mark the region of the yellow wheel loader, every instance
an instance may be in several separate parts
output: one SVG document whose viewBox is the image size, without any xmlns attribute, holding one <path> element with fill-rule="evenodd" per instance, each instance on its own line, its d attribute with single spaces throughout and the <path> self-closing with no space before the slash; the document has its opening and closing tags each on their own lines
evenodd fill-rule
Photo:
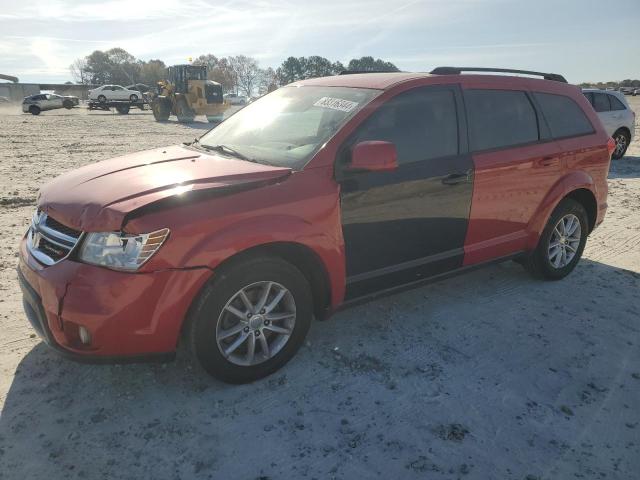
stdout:
<svg viewBox="0 0 640 480">
<path fill-rule="evenodd" d="M 224 101 L 222 86 L 218 83 L 207 79 L 207 67 L 192 65 L 176 65 L 168 68 L 167 80 L 158 82 L 156 92 L 149 95 L 149 101 L 156 121 L 167 121 L 172 114 L 176 116 L 180 123 L 191 123 L 196 115 L 205 115 L 210 123 L 218 123 L 222 121 L 225 112 L 230 106 Z"/>
</svg>

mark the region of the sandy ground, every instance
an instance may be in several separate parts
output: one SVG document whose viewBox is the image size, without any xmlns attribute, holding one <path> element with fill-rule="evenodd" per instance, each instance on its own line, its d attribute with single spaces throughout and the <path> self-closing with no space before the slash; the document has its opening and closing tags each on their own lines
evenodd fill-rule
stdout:
<svg viewBox="0 0 640 480">
<path fill-rule="evenodd" d="M 0 265 L 0 479 L 73 478 L 208 478 L 231 479 L 352 478 L 591 479 L 640 479 L 640 141 L 633 144 L 627 158 L 611 166 L 609 210 L 605 223 L 591 236 L 582 262 L 570 277 L 554 284 L 532 280 L 516 263 L 506 263 L 364 305 L 313 325 L 307 343 L 291 363 L 272 377 L 251 385 L 230 386 L 214 381 L 185 359 L 167 365 L 89 366 L 65 361 L 41 344 L 25 319 L 15 275 L 16 247 L 31 215 L 38 186 L 63 171 L 115 155 L 193 139 L 209 126 L 155 123 L 149 113 L 138 112 L 127 116 L 59 110 L 34 117 L 4 110 L 0 115 Z M 640 98 L 632 99 L 640 113 Z"/>
</svg>

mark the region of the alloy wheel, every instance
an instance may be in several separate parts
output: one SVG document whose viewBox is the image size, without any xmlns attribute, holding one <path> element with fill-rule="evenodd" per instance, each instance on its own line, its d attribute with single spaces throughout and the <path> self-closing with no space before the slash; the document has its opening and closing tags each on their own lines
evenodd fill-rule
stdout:
<svg viewBox="0 0 640 480">
<path fill-rule="evenodd" d="M 261 281 L 249 285 L 236 292 L 226 304 L 219 317 L 216 328 L 216 342 L 219 350 L 229 362 L 242 366 L 252 366 L 265 362 L 278 354 L 287 343 L 295 327 L 296 315 L 295 301 L 290 291 L 279 283 L 268 281 Z"/>
<path fill-rule="evenodd" d="M 577 216 L 572 214 L 567 214 L 560 219 L 553 229 L 550 239 L 548 250 L 548 258 L 552 266 L 557 269 L 566 267 L 574 258 L 580 246 L 581 234 L 581 225 Z"/>
<path fill-rule="evenodd" d="M 625 152 L 627 147 L 627 137 L 622 132 L 615 137 L 615 146 L 614 157 L 618 157 L 622 156 Z"/>
</svg>

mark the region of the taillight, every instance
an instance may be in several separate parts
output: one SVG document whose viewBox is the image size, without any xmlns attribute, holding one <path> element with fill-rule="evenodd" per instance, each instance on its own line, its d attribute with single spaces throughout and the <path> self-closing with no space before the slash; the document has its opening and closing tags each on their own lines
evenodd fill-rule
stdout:
<svg viewBox="0 0 640 480">
<path fill-rule="evenodd" d="M 611 157 L 616 147 L 616 143 L 613 138 L 610 137 L 608 140 L 607 146 L 609 155 Z"/>
</svg>

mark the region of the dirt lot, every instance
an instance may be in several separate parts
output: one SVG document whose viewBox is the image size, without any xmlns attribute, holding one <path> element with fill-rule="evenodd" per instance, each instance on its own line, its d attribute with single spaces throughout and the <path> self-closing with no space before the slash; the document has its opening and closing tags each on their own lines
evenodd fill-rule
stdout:
<svg viewBox="0 0 640 480">
<path fill-rule="evenodd" d="M 4 240 L 0 252 L 0 479 L 73 478 L 213 478 L 226 479 L 357 478 L 598 479 L 640 479 L 640 141 L 633 144 L 629 156 L 611 167 L 608 217 L 590 239 L 582 262 L 569 278 L 552 284 L 533 280 L 517 265 L 509 262 L 352 309 L 313 325 L 306 345 L 287 367 L 268 379 L 247 386 L 229 386 L 213 381 L 184 359 L 168 365 L 88 366 L 63 360 L 39 342 L 25 318 L 15 277 L 16 247 L 27 226 L 39 185 L 66 170 L 118 154 L 190 140 L 209 125 L 156 124 L 148 112 L 124 116 L 78 110 L 46 112 L 37 117 L 4 110 L 0 115 L 0 227 Z M 632 102 L 640 113 L 640 97 Z"/>
</svg>

